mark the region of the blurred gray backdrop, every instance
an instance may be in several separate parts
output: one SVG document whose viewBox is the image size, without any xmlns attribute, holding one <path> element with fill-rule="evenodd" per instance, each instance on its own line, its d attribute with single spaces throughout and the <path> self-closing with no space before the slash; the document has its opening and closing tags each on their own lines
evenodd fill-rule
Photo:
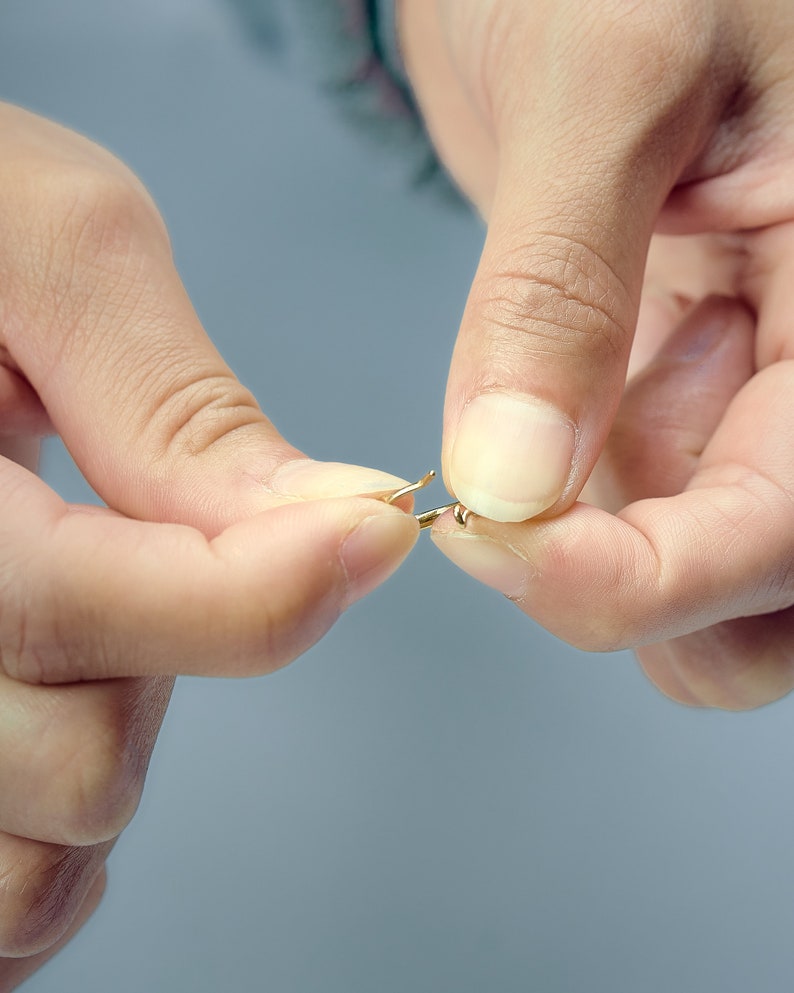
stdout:
<svg viewBox="0 0 794 993">
<path fill-rule="evenodd" d="M 270 991 L 274 993 L 717 993 L 768 993 L 790 989 L 794 978 L 794 828 L 792 700 L 742 716 L 685 710 L 663 699 L 646 683 L 627 654 L 588 656 L 554 641 L 498 597 L 455 571 L 424 539 L 400 573 L 351 613 L 308 655 L 274 676 L 248 682 L 181 680 L 164 726 L 139 813 L 111 856 L 109 889 L 99 912 L 72 945 L 24 987 L 30 993 L 140 993 L 144 991 Z M 443 382 L 457 322 L 483 234 L 473 218 L 400 185 L 400 170 L 345 130 L 306 82 L 269 61 L 245 35 L 223 0 L 2 0 L 0 7 L 0 95 L 87 133 L 129 161 L 153 192 L 169 224 L 181 272 L 209 333 L 284 433 L 313 456 L 375 465 L 413 479 L 438 462 Z M 68 499 L 86 499 L 85 488 L 57 444 L 48 446 L 44 474 Z M 439 485 L 421 505 L 444 499 Z"/>
</svg>

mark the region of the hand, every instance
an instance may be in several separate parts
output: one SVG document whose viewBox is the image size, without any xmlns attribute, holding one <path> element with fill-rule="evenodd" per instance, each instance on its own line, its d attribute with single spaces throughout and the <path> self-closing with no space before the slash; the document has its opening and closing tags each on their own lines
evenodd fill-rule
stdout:
<svg viewBox="0 0 794 993">
<path fill-rule="evenodd" d="M 650 677 L 667 693 L 682 701 L 740 709 L 773 700 L 794 687 L 794 470 L 790 452 L 794 430 L 794 330 L 794 190 L 790 179 L 794 158 L 794 10 L 788 0 L 662 0 L 655 2 L 560 0 L 401 0 L 401 29 L 407 65 L 441 158 L 488 221 L 488 233 L 452 362 L 445 414 L 444 469 L 450 491 L 479 515 L 466 535 L 444 520 L 435 531 L 439 547 L 471 574 L 498 588 L 553 632 L 585 649 L 635 648 Z M 601 458 L 593 492 L 608 497 L 604 510 L 575 501 Z M 646 369 L 624 394 L 632 344 L 634 369 Z M 691 398 L 682 392 L 697 380 L 705 396 Z"/>
<path fill-rule="evenodd" d="M 313 463 L 283 440 L 217 354 L 195 316 L 173 264 L 165 228 L 148 194 L 121 163 L 86 140 L 20 110 L 0 106 L 0 427 L 3 454 L 30 462 L 38 435 L 56 429 L 108 508 L 69 506 L 13 458 L 0 458 L 0 989 L 11 990 L 79 926 L 100 897 L 105 856 L 135 808 L 176 672 L 241 676 L 271 670 L 300 654 L 324 633 L 342 610 L 386 578 L 410 550 L 418 532 L 415 520 L 399 508 L 359 496 L 400 487 L 403 480 L 360 467 Z"/>
</svg>

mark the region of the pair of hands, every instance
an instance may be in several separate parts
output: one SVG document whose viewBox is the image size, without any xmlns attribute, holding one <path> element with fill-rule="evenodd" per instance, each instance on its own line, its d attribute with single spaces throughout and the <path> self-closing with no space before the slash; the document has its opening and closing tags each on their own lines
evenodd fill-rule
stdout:
<svg viewBox="0 0 794 993">
<path fill-rule="evenodd" d="M 488 222 L 488 234 L 453 360 L 446 407 L 443 464 L 448 487 L 477 514 L 465 533 L 442 518 L 433 539 L 455 563 L 506 594 L 553 632 L 586 648 L 636 647 L 645 670 L 664 691 L 680 700 L 741 708 L 774 699 L 793 685 L 791 547 L 794 475 L 787 449 L 794 415 L 787 306 L 794 263 L 794 186 L 786 182 L 794 161 L 794 17 L 787 1 L 669 0 L 659 3 L 568 0 L 402 0 L 399 15 L 407 66 L 439 153 Z M 83 139 L 11 107 L 0 109 L 0 273 L 2 277 L 0 404 L 4 461 L 0 465 L 2 610 L 0 614 L 0 882 L 0 991 L 10 990 L 77 929 L 100 897 L 105 856 L 135 808 L 175 673 L 242 675 L 267 671 L 292 659 L 323 634 L 342 610 L 386 578 L 408 553 L 418 533 L 412 516 L 367 497 L 402 481 L 363 468 L 313 463 L 283 440 L 229 371 L 199 325 L 172 263 L 166 232 L 145 190 L 118 161 Z M 111 509 L 68 507 L 29 471 L 36 438 L 52 428 L 61 434 L 84 474 Z"/>
</svg>

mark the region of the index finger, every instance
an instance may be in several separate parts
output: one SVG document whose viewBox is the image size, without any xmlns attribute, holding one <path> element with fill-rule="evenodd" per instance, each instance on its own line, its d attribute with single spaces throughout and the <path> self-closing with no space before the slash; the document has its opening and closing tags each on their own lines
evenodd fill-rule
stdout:
<svg viewBox="0 0 794 993">
<path fill-rule="evenodd" d="M 359 494 L 401 486 L 401 479 L 363 468 L 313 462 L 285 440 L 221 357 L 196 315 L 176 268 L 165 226 L 147 192 L 126 166 L 89 141 L 17 108 L 0 104 L 0 309 L 0 344 L 6 357 L 0 368 L 0 413 L 12 406 L 16 428 L 34 429 L 46 423 L 45 411 L 89 483 L 107 504 L 129 516 L 147 520 L 188 522 L 209 534 L 283 500 Z"/>
<path fill-rule="evenodd" d="M 0 526 L 0 665 L 10 677 L 36 683 L 56 683 L 121 676 L 187 673 L 238 676 L 265 673 L 289 662 L 320 638 L 347 607 L 385 580 L 411 550 L 419 531 L 413 516 L 376 499 L 352 498 L 286 503 L 231 526 L 212 539 L 189 526 L 135 521 L 103 508 L 70 507 L 28 471 L 7 463 L 0 472 L 0 502 L 5 510 Z"/>
</svg>

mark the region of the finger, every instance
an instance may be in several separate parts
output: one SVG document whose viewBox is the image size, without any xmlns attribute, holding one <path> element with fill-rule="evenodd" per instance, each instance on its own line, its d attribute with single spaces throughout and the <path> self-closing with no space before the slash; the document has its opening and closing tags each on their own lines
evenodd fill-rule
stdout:
<svg viewBox="0 0 794 993">
<path fill-rule="evenodd" d="M 277 499 L 356 494 L 399 487 L 404 481 L 370 470 L 313 464 L 283 439 L 214 348 L 194 312 L 175 267 L 164 226 L 148 194 L 123 165 L 87 141 L 14 108 L 0 107 L 0 219 L 3 229 L 0 253 L 3 318 L 0 341 L 42 402 L 46 412 L 92 486 L 108 504 L 130 516 L 151 520 L 187 522 L 214 534 L 229 523 L 267 508 Z"/>
<path fill-rule="evenodd" d="M 740 235 L 690 235 L 686 237 L 664 236 L 655 233 L 651 241 L 645 269 L 644 283 L 628 371 L 629 377 L 636 375 L 657 353 L 665 341 L 697 302 L 710 296 L 739 297 L 738 276 L 747 259 Z"/>
<path fill-rule="evenodd" d="M 484 249 L 467 304 L 451 367 L 445 414 L 444 466 L 447 482 L 456 497 L 480 515 L 504 522 L 518 522 L 547 510 L 558 513 L 575 499 L 603 447 L 622 393 L 638 308 L 646 253 L 655 221 L 668 193 L 704 141 L 726 95 L 710 61 L 694 49 L 675 18 L 628 16 L 620 5 L 598 5 L 598 19 L 571 30 L 569 9 L 548 21 L 548 40 L 554 55 L 535 64 L 514 64 L 531 45 L 519 30 L 500 38 L 499 64 L 486 64 L 500 155 L 499 176 Z M 642 68 L 631 54 L 643 50 Z M 568 43 L 576 52 L 553 49 Z M 600 71 L 607 57 L 611 71 Z"/>
<path fill-rule="evenodd" d="M 794 611 L 788 609 L 769 615 L 734 619 L 666 642 L 644 646 L 635 653 L 649 678 L 665 694 L 684 704 L 734 710 L 752 709 L 777 700 L 794 689 Z"/>
<path fill-rule="evenodd" d="M 77 846 L 93 845 L 113 838 L 125 828 L 137 807 L 153 747 L 170 697 L 173 680 L 168 677 L 145 679 L 120 679 L 66 686 L 30 686 L 0 675 L 0 831 L 45 842 Z"/>
<path fill-rule="evenodd" d="M 649 677 L 664 693 L 685 703 L 734 709 L 745 709 L 773 701 L 794 689 L 794 615 L 790 608 L 770 614 L 734 619 L 673 639 L 644 646 L 636 654 Z M 745 264 L 737 285 L 757 311 L 756 361 L 761 367 L 794 357 L 790 327 L 790 299 L 794 270 L 791 262 L 794 245 L 794 228 L 790 223 L 780 225 L 744 236 Z M 755 423 L 754 429 L 761 434 L 774 429 L 774 425 Z"/>
<path fill-rule="evenodd" d="M 102 898 L 106 884 L 106 874 L 103 868 L 97 875 L 71 923 L 61 937 L 45 950 L 23 958 L 12 958 L 0 959 L 0 993 L 9 993 L 17 987 L 63 948 L 78 932 L 94 912 Z"/>
<path fill-rule="evenodd" d="M 0 833 L 0 957 L 19 958 L 35 955 L 49 949 L 66 935 L 71 927 L 76 924 L 82 908 L 88 899 L 87 912 L 94 908 L 99 895 L 92 887 L 101 884 L 96 882 L 114 842 L 88 847 L 71 847 L 47 844 Z"/>
<path fill-rule="evenodd" d="M 694 473 L 702 453 L 735 394 L 754 373 L 754 320 L 744 306 L 726 298 L 711 297 L 692 309 L 661 347 L 656 356 L 627 386 L 605 449 L 586 490 L 588 502 L 595 495 L 598 505 L 615 512 L 628 503 L 645 498 L 674 495 L 684 489 Z"/>
<path fill-rule="evenodd" d="M 10 439 L 20 435 L 38 437 L 52 432 L 53 428 L 45 409 L 39 398 L 8 353 L 4 355 L 0 351 L 0 437 L 4 444 Z"/>
<path fill-rule="evenodd" d="M 409 552 L 419 533 L 414 517 L 375 499 L 341 499 L 286 504 L 231 526 L 211 541 L 199 531 L 185 526 L 134 521 L 100 508 L 69 508 L 36 477 L 9 463 L 0 474 L 0 502 L 6 509 L 0 527 L 0 582 L 4 598 L 0 621 L 1 668 L 12 678 L 32 682 L 58 683 L 132 675 L 191 673 L 238 675 L 267 672 L 291 660 L 315 643 L 344 609 L 385 580 Z"/>
<path fill-rule="evenodd" d="M 791 568 L 794 513 L 790 497 L 794 480 L 789 448 L 794 422 L 790 399 L 794 383 L 794 362 L 781 362 L 758 373 L 736 396 L 702 455 L 698 469 L 685 492 L 669 498 L 644 500 L 629 505 L 616 517 L 580 503 L 557 519 L 506 528 L 474 518 L 471 534 L 456 532 L 446 520 L 434 538 L 445 553 L 470 573 L 510 596 L 527 612 L 559 636 L 586 649 L 606 650 L 666 641 L 729 619 L 783 611 L 794 605 L 794 572 Z"/>
</svg>

